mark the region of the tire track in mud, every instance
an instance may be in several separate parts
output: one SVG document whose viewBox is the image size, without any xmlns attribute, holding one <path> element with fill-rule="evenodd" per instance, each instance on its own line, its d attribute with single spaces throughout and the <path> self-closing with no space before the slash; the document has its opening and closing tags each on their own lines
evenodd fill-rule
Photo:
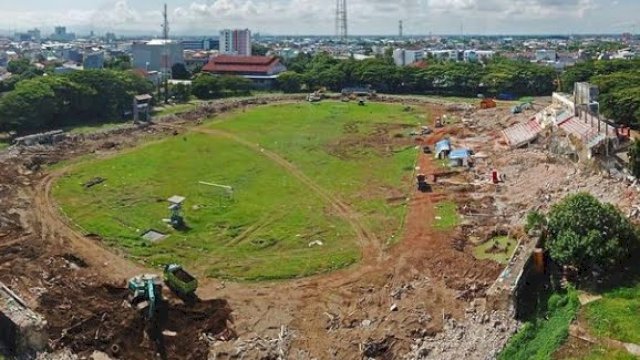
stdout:
<svg viewBox="0 0 640 360">
<path fill-rule="evenodd" d="M 95 267 L 110 270 L 104 272 L 104 276 L 114 281 L 122 282 L 132 276 L 144 272 L 142 267 L 109 249 L 103 244 L 89 238 L 75 227 L 65 216 L 56 204 L 51 192 L 53 186 L 57 179 L 65 174 L 72 165 L 66 167 L 47 174 L 35 189 L 33 196 L 34 202 L 34 213 L 41 238 L 59 248 L 60 253 L 78 253 L 83 260 Z"/>
<path fill-rule="evenodd" d="M 162 124 L 164 126 L 178 128 L 193 132 L 222 137 L 242 145 L 264 156 L 281 167 L 289 174 L 293 176 L 301 182 L 309 189 L 319 196 L 325 201 L 339 214 L 339 216 L 348 222 L 354 231 L 360 244 L 363 257 L 361 261 L 366 263 L 370 262 L 374 262 L 381 259 L 383 255 L 383 249 L 382 245 L 374 233 L 369 230 L 361 221 L 361 215 L 347 204 L 316 183 L 293 164 L 274 152 L 266 149 L 260 146 L 234 134 L 224 131 L 215 129 L 186 127 L 176 125 Z"/>
</svg>

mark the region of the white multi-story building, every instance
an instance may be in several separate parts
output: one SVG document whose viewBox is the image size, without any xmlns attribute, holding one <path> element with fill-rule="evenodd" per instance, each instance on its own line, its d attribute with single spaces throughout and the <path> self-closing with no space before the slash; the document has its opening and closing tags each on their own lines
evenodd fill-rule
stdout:
<svg viewBox="0 0 640 360">
<path fill-rule="evenodd" d="M 134 42 L 132 46 L 133 68 L 148 71 L 162 71 L 166 68 L 170 71 L 171 67 L 177 63 L 184 63 L 183 47 L 181 43 L 175 41 L 158 39 L 145 42 Z"/>
<path fill-rule="evenodd" d="M 398 66 L 406 66 L 420 61 L 424 59 L 425 55 L 424 50 L 415 50 L 399 49 L 395 49 L 393 55 L 394 63 Z"/>
<path fill-rule="evenodd" d="M 484 62 L 492 58 L 495 54 L 495 52 L 490 50 L 465 50 L 463 53 L 463 61 L 468 62 Z"/>
<path fill-rule="evenodd" d="M 248 28 L 243 30 L 239 29 L 229 30 L 231 29 L 225 29 L 220 32 L 220 40 L 219 50 L 220 54 L 236 55 L 241 56 L 252 56 L 251 47 L 251 32 Z"/>
<path fill-rule="evenodd" d="M 539 62 L 555 62 L 557 59 L 557 52 L 554 50 L 540 49 L 535 51 L 535 60 Z"/>
<path fill-rule="evenodd" d="M 437 60 L 442 60 L 459 61 L 458 51 L 456 50 L 431 50 L 426 52 L 432 57 Z"/>
</svg>

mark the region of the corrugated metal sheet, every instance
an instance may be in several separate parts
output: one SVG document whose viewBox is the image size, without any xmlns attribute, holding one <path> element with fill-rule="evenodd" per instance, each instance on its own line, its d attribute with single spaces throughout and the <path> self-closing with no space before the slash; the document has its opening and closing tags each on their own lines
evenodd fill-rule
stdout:
<svg viewBox="0 0 640 360">
<path fill-rule="evenodd" d="M 516 148 L 522 146 L 531 142 L 536 139 L 542 130 L 542 128 L 535 118 L 526 123 L 517 124 L 506 129 L 502 132 L 507 142 L 511 147 Z"/>
<path fill-rule="evenodd" d="M 203 71 L 215 73 L 258 73 L 267 74 L 280 63 L 278 59 L 274 57 L 269 57 L 253 56 L 249 57 L 233 56 L 228 56 L 222 55 L 212 59 L 208 64 L 203 67 Z"/>
<path fill-rule="evenodd" d="M 450 151 L 451 149 L 451 144 L 449 140 L 447 139 L 437 142 L 435 146 L 435 156 L 438 157 L 444 151 Z"/>
<path fill-rule="evenodd" d="M 468 149 L 457 149 L 452 151 L 449 155 L 449 159 L 454 160 L 464 159 L 470 157 L 472 152 Z"/>
<path fill-rule="evenodd" d="M 578 118 L 574 117 L 558 125 L 559 128 L 572 135 L 578 138 L 586 145 L 590 148 L 598 145 L 606 139 L 605 127 L 602 125 L 600 133 L 596 127 L 592 127 L 589 123 L 584 122 Z M 614 128 L 609 127 L 609 136 L 614 137 L 616 133 Z"/>
</svg>

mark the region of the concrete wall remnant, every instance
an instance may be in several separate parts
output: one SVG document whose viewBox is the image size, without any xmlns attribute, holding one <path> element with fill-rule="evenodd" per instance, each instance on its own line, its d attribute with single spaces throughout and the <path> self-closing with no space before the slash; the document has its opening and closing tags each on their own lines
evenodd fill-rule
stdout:
<svg viewBox="0 0 640 360">
<path fill-rule="evenodd" d="M 43 317 L 31 310 L 23 300 L 0 281 L 0 340 L 11 354 L 25 354 L 44 350 L 47 344 L 46 323 Z"/>
<path fill-rule="evenodd" d="M 47 132 L 29 135 L 17 138 L 13 141 L 13 145 L 24 146 L 46 145 L 53 145 L 59 142 L 64 140 L 66 137 L 63 130 L 56 130 Z"/>
</svg>

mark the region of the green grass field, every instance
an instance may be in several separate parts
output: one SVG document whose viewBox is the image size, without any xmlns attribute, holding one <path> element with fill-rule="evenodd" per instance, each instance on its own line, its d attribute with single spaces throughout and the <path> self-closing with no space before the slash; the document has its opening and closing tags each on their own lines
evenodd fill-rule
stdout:
<svg viewBox="0 0 640 360">
<path fill-rule="evenodd" d="M 444 231 L 454 229 L 458 225 L 460 220 L 459 216 L 457 212 L 457 206 L 454 202 L 446 201 L 447 202 L 442 202 L 436 205 L 436 211 L 435 228 Z"/>
<path fill-rule="evenodd" d="M 161 116 L 172 115 L 193 110 L 195 110 L 197 105 L 197 101 L 192 101 L 188 103 L 163 106 L 154 108 L 152 116 Z"/>
<path fill-rule="evenodd" d="M 585 307 L 584 312 L 587 322 L 595 335 L 630 343 L 640 344 L 640 284 L 634 287 L 624 288 L 619 288 L 603 294 L 603 298 L 599 300 L 589 304 Z"/>
<path fill-rule="evenodd" d="M 153 265 L 177 261 L 200 274 L 216 277 L 244 280 L 280 279 L 309 275 L 341 268 L 359 261 L 360 249 L 353 229 L 326 201 L 281 167 L 253 149 L 223 137 L 197 133 L 190 133 L 148 144 L 110 159 L 89 159 L 76 165 L 54 186 L 54 196 L 66 214 L 87 233 L 97 234 L 109 244 L 122 249 L 131 257 Z M 417 152 L 406 135 L 408 126 L 417 124 L 417 113 L 403 112 L 400 106 L 372 104 L 365 106 L 329 102 L 320 104 L 276 105 L 228 114 L 206 126 L 224 130 L 274 152 L 285 158 L 319 185 L 345 202 L 360 214 L 362 222 L 376 234 L 381 242 L 399 233 L 406 206 L 387 199 L 406 195 L 411 189 L 411 176 Z M 161 219 L 169 217 L 166 199 L 173 195 L 186 196 L 185 215 L 189 230 L 185 232 L 172 231 Z M 142 232 L 152 228 L 171 235 L 160 242 L 150 243 L 141 239 Z M 234 186 L 233 196 L 229 196 L 222 190 L 197 183 L 200 181 Z M 97 176 L 108 179 L 102 184 L 86 189 L 81 184 Z"/>
<path fill-rule="evenodd" d="M 482 260 L 488 259 L 506 265 L 513 254 L 515 249 L 516 241 L 506 236 L 500 236 L 502 237 L 497 237 L 481 245 L 477 246 L 474 250 L 474 255 L 477 259 Z"/>
<path fill-rule="evenodd" d="M 637 360 L 638 358 L 624 350 L 604 348 L 599 346 L 594 346 L 589 353 L 579 359 L 577 358 L 574 360 Z"/>
</svg>

